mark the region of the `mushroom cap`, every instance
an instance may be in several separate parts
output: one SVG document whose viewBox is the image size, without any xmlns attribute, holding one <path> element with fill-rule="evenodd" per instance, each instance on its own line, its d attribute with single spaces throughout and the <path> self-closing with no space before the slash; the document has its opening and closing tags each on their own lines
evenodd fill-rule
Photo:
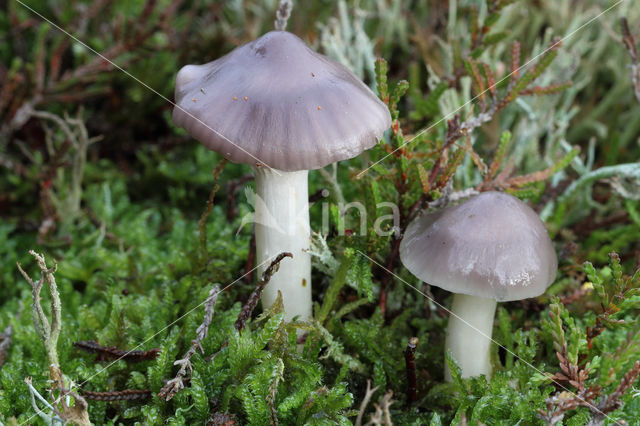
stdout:
<svg viewBox="0 0 640 426">
<path fill-rule="evenodd" d="M 557 257 L 545 227 L 535 212 L 516 197 L 498 192 L 485 192 L 473 197 L 461 204 L 419 217 L 409 225 L 400 246 L 400 257 L 405 267 L 417 277 L 426 282 L 452 292 L 503 301 L 520 300 L 542 294 L 555 278 L 557 270 Z"/>
<path fill-rule="evenodd" d="M 313 51 L 298 37 L 286 31 L 272 31 L 212 62 L 202 65 L 186 65 L 177 74 L 175 91 L 176 105 L 173 111 L 173 120 L 208 148 L 218 152 L 231 161 L 249 164 L 261 163 L 274 168 L 287 171 L 317 169 L 337 161 L 354 157 L 374 146 L 391 123 L 389 110 L 364 83 L 345 67 Z"/>
</svg>

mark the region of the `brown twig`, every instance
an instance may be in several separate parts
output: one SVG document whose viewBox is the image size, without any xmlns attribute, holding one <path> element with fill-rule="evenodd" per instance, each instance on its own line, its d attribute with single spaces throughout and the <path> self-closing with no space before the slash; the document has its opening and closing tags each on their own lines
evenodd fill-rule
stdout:
<svg viewBox="0 0 640 426">
<path fill-rule="evenodd" d="M 192 340 L 190 349 L 185 354 L 182 359 L 176 361 L 173 365 L 180 365 L 180 369 L 174 378 L 168 381 L 159 392 L 157 396 L 168 401 L 184 387 L 185 376 L 187 375 L 187 369 L 191 374 L 192 368 L 190 360 L 198 349 L 203 353 L 202 342 L 206 337 L 213 317 L 215 308 L 220 290 L 219 286 L 215 285 L 210 291 L 208 296 L 204 304 L 205 314 L 203 322 L 196 330 L 196 338 Z"/>
<path fill-rule="evenodd" d="M 146 351 L 140 350 L 122 350 L 115 347 L 109 347 L 103 346 L 94 341 L 79 341 L 72 344 L 76 347 L 85 351 L 98 354 L 98 360 L 102 361 L 105 360 L 121 359 L 128 362 L 138 362 L 155 359 L 162 350 L 159 348 L 154 348 Z"/>
<path fill-rule="evenodd" d="M 245 273 L 244 280 L 247 284 L 251 284 L 252 282 L 254 271 L 255 259 L 256 253 L 256 249 L 255 232 L 253 232 L 249 241 L 249 250 L 245 266 Z"/>
<path fill-rule="evenodd" d="M 409 403 L 412 403 L 418 400 L 417 391 L 417 383 L 415 359 L 415 354 L 419 341 L 417 337 L 410 338 L 404 353 L 406 367 L 407 381 L 407 398 Z"/>
<path fill-rule="evenodd" d="M 514 41 L 511 51 L 511 60 L 510 77 L 509 84 L 507 90 L 510 91 L 513 87 L 513 85 L 517 82 L 519 78 L 520 64 L 520 55 L 521 51 L 520 48 L 520 44 L 518 41 Z"/>
<path fill-rule="evenodd" d="M 152 395 L 152 391 L 150 389 L 140 390 L 134 390 L 126 389 L 128 390 L 106 392 L 80 391 L 80 393 L 85 399 L 99 401 L 115 401 L 128 400 L 126 401 L 147 399 Z"/>
<path fill-rule="evenodd" d="M 439 149 L 440 154 L 437 159 L 431 171 L 429 178 L 429 187 L 433 188 L 437 178 L 442 170 L 442 166 L 448 148 L 455 142 L 463 136 L 462 126 L 458 114 L 455 117 L 447 122 L 447 132 L 443 146 Z M 472 121 L 468 124 L 471 125 Z"/>
<path fill-rule="evenodd" d="M 546 86 L 533 86 L 526 89 L 520 92 L 520 96 L 544 95 L 548 95 L 561 92 L 572 86 L 572 83 L 567 81 L 563 82 L 553 83 Z"/>
<path fill-rule="evenodd" d="M 387 288 L 389 284 L 390 280 L 388 279 L 383 279 L 380 284 L 380 288 L 379 305 L 382 317 L 386 319 L 387 317 L 386 311 L 387 303 Z M 392 248 L 392 252 L 393 254 L 393 250 Z M 384 278 L 386 275 L 382 277 Z"/>
<path fill-rule="evenodd" d="M 286 257 L 294 258 L 292 254 L 288 252 L 283 252 L 278 255 L 271 263 L 267 269 L 263 273 L 256 287 L 243 307 L 235 323 L 235 328 L 240 331 L 245 328 L 246 321 L 250 318 L 253 311 L 257 305 L 264 287 L 268 284 L 271 278 L 278 270 L 280 262 Z"/>
<path fill-rule="evenodd" d="M 622 404 L 621 399 L 625 394 L 633 385 L 640 375 L 640 361 L 636 361 L 631 369 L 623 376 L 615 390 L 610 394 L 601 398 L 599 402 L 596 402 L 601 393 L 601 387 L 597 385 L 592 385 L 587 388 L 584 384 L 584 380 L 578 376 L 573 376 L 580 381 L 576 383 L 579 387 L 577 393 L 565 391 L 559 392 L 546 399 L 547 411 L 542 410 L 538 410 L 538 416 L 542 419 L 546 421 L 549 426 L 554 425 L 562 420 L 567 412 L 581 407 L 587 407 L 590 411 L 592 416 L 589 425 L 603 425 L 602 421 L 607 417 L 607 414 L 619 408 Z M 573 366 L 572 370 L 579 371 L 578 367 Z"/>
<path fill-rule="evenodd" d="M 387 317 L 387 289 L 391 281 L 392 274 L 390 274 L 386 271 L 394 270 L 399 256 L 401 239 L 394 239 L 390 242 L 391 250 L 387 259 L 386 270 L 382 270 L 383 274 L 380 283 L 380 288 L 379 305 L 382 317 L 386 319 Z M 402 214 L 401 215 L 401 223 L 403 223 Z"/>
<path fill-rule="evenodd" d="M 207 218 L 213 209 L 214 197 L 219 188 L 218 178 L 227 163 L 227 159 L 222 159 L 220 162 L 212 172 L 214 179 L 214 185 L 210 193 L 205 210 L 204 210 L 198 223 L 200 242 L 200 257 L 203 264 L 207 261 L 208 257 L 207 250 L 207 244 L 206 221 Z"/>
<path fill-rule="evenodd" d="M 622 401 L 620 400 L 625 394 L 635 383 L 640 375 L 640 361 L 636 361 L 631 369 L 623 376 L 615 390 L 611 394 L 604 398 L 598 406 L 602 413 L 608 413 L 614 411 L 622 405 Z"/>
<path fill-rule="evenodd" d="M 592 413 L 600 413 L 601 411 L 595 404 L 595 400 L 600 396 L 602 388 L 597 385 L 586 386 L 586 381 L 589 375 L 589 369 L 584 369 L 572 363 L 567 357 L 567 353 L 566 342 L 561 338 L 562 342 L 554 342 L 561 372 L 554 375 L 552 379 L 558 381 L 564 381 L 570 384 L 577 389 L 577 392 L 561 391 L 554 394 L 546 399 L 547 411 L 538 409 L 538 416 L 542 419 L 546 421 L 548 425 L 554 425 L 562 420 L 566 412 L 570 411 L 582 406 L 589 408 Z"/>
<path fill-rule="evenodd" d="M 281 359 L 278 359 L 278 364 L 277 364 L 273 380 L 269 387 L 267 395 L 265 400 L 269 408 L 270 414 L 270 426 L 279 426 L 278 414 L 276 404 L 276 400 L 278 388 L 278 385 L 283 376 L 284 365 Z"/>
</svg>

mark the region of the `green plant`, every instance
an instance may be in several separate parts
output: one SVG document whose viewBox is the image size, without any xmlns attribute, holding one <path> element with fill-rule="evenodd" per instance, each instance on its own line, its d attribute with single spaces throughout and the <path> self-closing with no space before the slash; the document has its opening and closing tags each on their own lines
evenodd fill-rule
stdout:
<svg viewBox="0 0 640 426">
<path fill-rule="evenodd" d="M 188 424 L 195 423 L 324 424 L 368 422 L 403 424 L 543 424 L 561 417 L 564 425 L 633 423 L 640 414 L 635 362 L 639 358 L 637 255 L 640 232 L 640 204 L 635 198 L 638 177 L 633 162 L 639 157 L 640 111 L 626 64 L 634 62 L 616 25 L 626 15 L 632 35 L 640 13 L 634 2 L 622 2 L 593 21 L 615 2 L 565 0 L 511 3 L 492 1 L 408 2 L 394 0 L 295 3 L 287 28 L 324 53 L 344 55 L 389 104 L 395 121 L 384 142 L 366 155 L 309 175 L 310 195 L 331 192 L 310 207 L 312 229 L 324 229 L 313 237 L 314 320 L 287 326 L 278 310 L 244 316 L 244 330 L 234 325 L 255 288 L 251 230 L 239 225 L 252 208 L 239 191 L 253 185 L 246 169 L 233 163 L 216 168 L 216 192 L 211 174 L 220 157 L 197 145 L 171 123 L 169 109 L 157 95 L 102 62 L 13 1 L 0 14 L 0 113 L 5 131 L 0 142 L 0 374 L 0 422 L 41 424 L 28 394 L 47 396 L 49 359 L 30 315 L 20 314 L 34 299 L 14 263 L 39 270 L 28 250 L 34 246 L 59 262 L 55 277 L 61 297 L 61 330 L 56 348 L 61 369 L 87 401 L 89 417 L 109 423 Z M 443 382 L 442 355 L 450 294 L 416 281 L 400 266 L 394 253 L 402 227 L 423 208 L 434 210 L 491 187 L 523 197 L 545 219 L 560 258 L 558 279 L 541 298 L 511 303 L 498 311 L 492 350 L 493 378 Z M 118 53 L 108 57 L 170 99 L 179 65 L 209 61 L 273 28 L 276 1 L 133 1 L 93 2 L 74 0 L 62 7 L 47 1 L 31 1 L 28 5 L 102 53 Z M 56 160 L 47 150 L 45 128 L 58 148 L 68 143 L 64 131 L 53 121 L 35 116 L 8 134 L 7 125 L 22 120 L 14 115 L 39 92 L 47 99 L 32 110 L 83 121 L 83 126 L 66 123 L 71 131 L 105 136 L 102 142 L 88 146 L 78 216 L 62 226 L 67 215 L 47 221 L 40 195 L 46 172 L 56 169 L 50 192 L 63 202 L 71 192 L 71 150 Z M 202 333 L 202 307 L 216 283 L 222 288 L 206 335 L 189 360 L 181 390 L 169 401 L 156 395 L 182 368 L 173 364 L 191 350 Z M 73 345 L 93 341 L 118 353 L 162 351 L 155 358 L 103 361 Z M 542 53 L 538 67 L 520 69 L 519 79 L 536 77 L 514 100 L 507 96 L 514 57 L 522 64 Z M 417 400 L 412 399 L 404 352 L 411 337 L 420 338 L 414 354 Z M 495 106 L 493 88 L 498 100 L 510 100 L 487 121 L 478 121 Z M 340 205 L 360 199 L 367 215 L 354 208 L 341 213 Z M 542 96 L 567 80 L 573 83 L 562 90 Z M 397 229 L 393 211 L 385 201 L 399 206 Z M 365 64 L 374 54 L 388 61 Z M 563 45 L 543 53 L 558 37 Z"/>
</svg>

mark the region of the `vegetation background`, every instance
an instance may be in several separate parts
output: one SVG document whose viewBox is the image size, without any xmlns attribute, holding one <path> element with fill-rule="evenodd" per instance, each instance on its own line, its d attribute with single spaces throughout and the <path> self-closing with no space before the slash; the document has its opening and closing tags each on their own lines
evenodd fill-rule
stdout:
<svg viewBox="0 0 640 426">
<path fill-rule="evenodd" d="M 452 0 L 448 1 L 352 0 L 295 2 L 288 28 L 316 49 L 351 68 L 389 104 L 395 122 L 382 143 L 361 157 L 310 174 L 310 193 L 331 205 L 331 232 L 314 238 L 314 322 L 286 325 L 277 306 L 261 315 L 259 308 L 235 325 L 259 278 L 252 274 L 252 230 L 240 222 L 251 210 L 251 177 L 246 166 L 225 163 L 171 123 L 174 76 L 183 64 L 208 62 L 272 29 L 277 0 L 179 1 L 160 0 L 30 1 L 0 1 L 0 346 L 0 424 L 83 422 L 83 409 L 95 424 L 444 424 L 533 425 L 640 424 L 640 394 L 634 387 L 640 371 L 640 276 L 633 274 L 640 265 L 640 70 L 637 51 L 640 34 L 640 5 L 637 0 Z M 525 200 L 542 215 L 559 254 L 560 268 L 556 283 L 539 299 L 500 304 L 494 331 L 494 376 L 443 383 L 443 350 L 446 310 L 451 294 L 417 281 L 399 264 L 396 238 L 335 232 L 343 219 L 349 230 L 360 219 L 355 209 L 341 220 L 336 204 L 344 199 L 365 202 L 369 221 L 389 212 L 375 208 L 381 200 L 399 204 L 402 230 L 421 208 L 437 209 L 468 189 L 509 191 Z M 31 278 L 41 274 L 43 310 L 32 317 L 30 310 L 36 293 L 16 267 L 17 261 Z M 57 327 L 60 375 L 49 369 Z M 54 280 L 60 295 L 61 317 L 49 299 Z M 309 332 L 302 352 L 296 350 L 296 327 Z M 322 229 L 320 205 L 312 207 L 312 229 Z M 353 177 L 377 160 L 383 160 L 359 180 Z M 173 392 L 157 395 L 175 375 Z M 45 253 L 46 267 L 27 252 Z M 232 284 L 214 301 L 210 291 Z M 182 374 L 173 363 L 184 357 Z M 140 350 L 119 360 L 126 349 Z"/>
</svg>

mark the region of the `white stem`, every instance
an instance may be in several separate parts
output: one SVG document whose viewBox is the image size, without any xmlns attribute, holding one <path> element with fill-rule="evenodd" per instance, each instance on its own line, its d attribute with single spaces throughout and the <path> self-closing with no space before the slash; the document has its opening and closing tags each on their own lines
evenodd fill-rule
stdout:
<svg viewBox="0 0 640 426">
<path fill-rule="evenodd" d="M 294 258 L 283 260 L 279 270 L 273 276 L 262 293 L 263 310 L 268 308 L 276 301 L 278 290 L 282 293 L 286 321 L 296 317 L 304 321 L 312 318 L 311 281 L 310 236 L 308 193 L 308 170 L 288 172 L 259 167 L 254 169 L 256 188 L 256 195 L 254 205 L 254 214 L 256 245 L 256 256 L 259 267 L 257 272 L 261 275 L 275 257 L 282 252 L 290 252 Z"/>
<path fill-rule="evenodd" d="M 496 300 L 483 298 L 461 294 L 454 294 L 451 310 L 452 314 L 449 318 L 445 346 L 445 352 L 450 351 L 453 357 L 461 368 L 463 377 L 465 378 L 484 374 L 488 379 L 491 375 L 490 349 L 496 305 Z M 451 373 L 445 361 L 445 381 L 452 381 Z"/>
</svg>

